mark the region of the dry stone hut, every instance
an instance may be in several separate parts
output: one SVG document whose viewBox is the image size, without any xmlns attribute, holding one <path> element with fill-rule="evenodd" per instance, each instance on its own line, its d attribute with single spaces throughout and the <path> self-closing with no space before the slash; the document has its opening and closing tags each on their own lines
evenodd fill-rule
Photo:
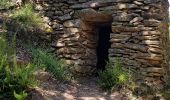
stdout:
<svg viewBox="0 0 170 100">
<path fill-rule="evenodd" d="M 97 69 L 103 69 L 109 57 L 113 61 L 117 58 L 121 59 L 124 67 L 128 68 L 138 75 L 138 78 L 150 83 L 157 84 L 161 84 L 164 80 L 168 66 L 168 56 L 167 52 L 168 34 L 168 0 L 37 0 L 36 2 L 38 10 L 45 14 L 45 18 L 48 23 L 53 29 L 54 31 L 52 35 L 53 43 L 52 47 L 53 47 L 58 57 L 65 59 L 67 63 L 71 65 L 71 67 L 76 73 L 85 74 L 89 74 L 93 72 Z"/>
</svg>

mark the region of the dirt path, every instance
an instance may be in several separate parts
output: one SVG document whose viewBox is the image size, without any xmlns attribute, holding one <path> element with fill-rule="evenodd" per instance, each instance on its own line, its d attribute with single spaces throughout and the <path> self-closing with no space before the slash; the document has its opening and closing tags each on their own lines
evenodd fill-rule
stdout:
<svg viewBox="0 0 170 100">
<path fill-rule="evenodd" d="M 121 93 L 115 92 L 111 94 L 108 93 L 103 91 L 98 87 L 96 83 L 96 79 L 95 77 L 81 78 L 81 80 L 79 82 L 75 83 L 76 82 L 68 83 L 62 84 L 64 83 L 59 83 L 48 74 L 49 73 L 44 72 L 40 72 L 36 75 L 38 75 L 38 80 L 40 80 L 40 87 L 35 89 L 35 91 L 32 91 L 30 97 L 29 95 L 29 99 L 34 100 L 130 100 L 128 97 Z M 128 95 L 127 93 L 126 95 Z"/>
</svg>

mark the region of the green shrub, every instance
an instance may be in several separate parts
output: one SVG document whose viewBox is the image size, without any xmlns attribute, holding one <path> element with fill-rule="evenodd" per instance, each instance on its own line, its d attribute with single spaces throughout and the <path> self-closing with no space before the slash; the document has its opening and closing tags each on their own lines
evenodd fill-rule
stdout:
<svg viewBox="0 0 170 100">
<path fill-rule="evenodd" d="M 52 74 L 55 78 L 60 80 L 61 81 L 69 80 L 71 78 L 68 76 L 71 76 L 67 68 L 66 69 L 66 64 L 64 64 L 64 61 L 59 59 L 58 58 L 54 56 L 54 54 L 49 53 L 41 49 L 36 49 L 32 48 L 31 51 L 31 53 L 33 58 L 33 62 L 34 62 L 36 66 L 43 68 Z"/>
<path fill-rule="evenodd" d="M 170 100 L 170 91 L 166 89 L 161 92 L 163 97 L 166 99 L 164 100 Z"/>
<path fill-rule="evenodd" d="M 7 52 L 10 51 L 11 48 L 6 44 L 5 39 L 4 40 L 1 36 L 0 39 L 0 46 L 1 44 L 0 53 L 0 99 L 14 99 L 14 90 L 16 94 L 17 93 L 20 93 L 24 91 L 30 87 L 33 87 L 37 85 L 37 81 L 35 79 L 33 75 L 34 71 L 35 71 L 33 66 L 30 64 L 21 66 L 17 66 L 16 61 L 16 59 L 15 54 L 11 55 L 11 54 Z M 11 59 L 11 57 L 15 57 L 13 59 L 13 64 L 9 63 L 9 59 Z"/>
<path fill-rule="evenodd" d="M 0 0 L 0 8 L 6 8 L 10 7 L 11 3 L 11 0 Z"/>
<path fill-rule="evenodd" d="M 32 4 L 25 4 L 24 6 L 17 10 L 14 10 L 14 11 L 11 17 L 14 21 L 15 20 L 23 25 L 25 26 L 23 27 L 36 27 L 40 28 L 42 26 L 43 22 L 43 20 L 39 14 L 34 11 Z"/>
<path fill-rule="evenodd" d="M 125 85 L 128 81 L 130 77 L 130 75 L 127 71 L 123 70 L 120 62 L 119 61 L 118 59 L 115 64 L 114 62 L 114 66 L 113 67 L 113 63 L 109 62 L 107 63 L 106 68 L 104 71 L 100 71 L 98 72 L 99 76 L 98 82 L 99 84 L 103 89 L 110 90 L 114 87 L 117 86 L 121 86 Z"/>
<path fill-rule="evenodd" d="M 17 100 L 25 100 L 28 95 L 25 91 L 23 91 L 18 94 L 14 91 L 14 96 L 16 99 Z"/>
</svg>

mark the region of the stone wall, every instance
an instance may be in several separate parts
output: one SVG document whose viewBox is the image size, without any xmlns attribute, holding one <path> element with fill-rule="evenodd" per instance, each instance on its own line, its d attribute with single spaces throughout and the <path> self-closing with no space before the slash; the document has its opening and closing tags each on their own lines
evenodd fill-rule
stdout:
<svg viewBox="0 0 170 100">
<path fill-rule="evenodd" d="M 76 73 L 87 74 L 92 73 L 96 69 L 97 57 L 96 52 L 98 36 L 98 31 L 101 25 L 102 26 L 110 25 L 112 31 L 110 34 L 110 40 L 111 46 L 109 49 L 109 56 L 112 61 L 116 61 L 113 59 L 117 58 L 121 59 L 124 67 L 131 70 L 136 73 L 137 79 L 142 80 L 149 83 L 156 84 L 161 84 L 164 80 L 165 75 L 168 68 L 168 54 L 166 53 L 168 40 L 168 0 L 37 0 L 36 3 L 37 4 L 36 9 L 45 15 L 44 20 L 53 28 L 54 32 L 52 34 L 52 46 L 54 50 L 58 57 L 65 59 L 67 63 L 71 65 L 70 69 L 73 69 Z"/>
</svg>

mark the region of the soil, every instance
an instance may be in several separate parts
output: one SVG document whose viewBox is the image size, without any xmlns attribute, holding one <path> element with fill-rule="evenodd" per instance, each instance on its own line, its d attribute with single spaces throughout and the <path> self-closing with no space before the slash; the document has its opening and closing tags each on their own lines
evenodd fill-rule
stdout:
<svg viewBox="0 0 170 100">
<path fill-rule="evenodd" d="M 132 93 L 129 91 L 118 91 L 111 93 L 106 92 L 102 90 L 101 89 L 97 84 L 97 79 L 95 76 L 87 77 L 82 77 L 77 80 L 78 81 L 64 83 L 58 82 L 56 79 L 52 78 L 50 74 L 46 72 L 42 71 L 38 71 L 36 74 L 37 78 L 40 82 L 40 86 L 30 91 L 29 100 L 133 100 Z M 133 99 L 136 100 L 142 100 L 140 99 Z"/>
</svg>

